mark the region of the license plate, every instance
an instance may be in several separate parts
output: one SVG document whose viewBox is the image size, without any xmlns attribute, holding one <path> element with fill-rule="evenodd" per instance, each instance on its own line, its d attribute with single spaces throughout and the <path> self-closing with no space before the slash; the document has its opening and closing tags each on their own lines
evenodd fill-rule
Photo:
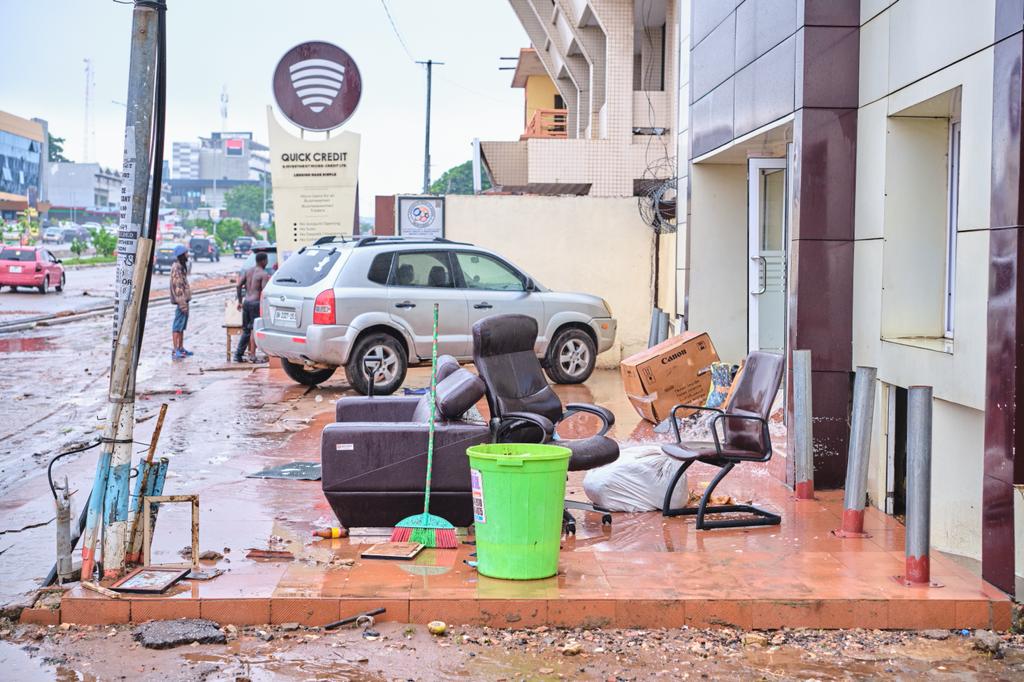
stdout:
<svg viewBox="0 0 1024 682">
<path fill-rule="evenodd" d="M 10 266 L 9 271 L 12 273 L 21 273 L 22 271 L 22 267 L 20 266 Z"/>
<path fill-rule="evenodd" d="M 275 323 L 281 323 L 295 325 L 297 321 L 296 312 L 293 310 L 286 310 L 276 309 L 274 315 Z"/>
</svg>

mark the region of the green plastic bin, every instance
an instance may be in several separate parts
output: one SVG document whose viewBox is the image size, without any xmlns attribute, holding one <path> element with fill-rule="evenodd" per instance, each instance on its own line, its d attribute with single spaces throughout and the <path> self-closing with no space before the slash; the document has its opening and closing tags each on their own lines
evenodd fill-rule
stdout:
<svg viewBox="0 0 1024 682">
<path fill-rule="evenodd" d="M 523 580 L 546 578 L 557 574 L 567 470 L 571 451 L 561 446 L 531 444 L 485 444 L 467 448 L 470 461 L 478 567 L 479 573 L 492 578 Z"/>
</svg>

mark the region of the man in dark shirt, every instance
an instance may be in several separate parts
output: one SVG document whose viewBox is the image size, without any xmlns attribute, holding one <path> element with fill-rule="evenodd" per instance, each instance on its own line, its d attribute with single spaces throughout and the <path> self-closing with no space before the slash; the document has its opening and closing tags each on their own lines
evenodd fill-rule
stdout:
<svg viewBox="0 0 1024 682">
<path fill-rule="evenodd" d="M 268 259 L 266 252 L 258 252 L 256 256 L 254 266 L 243 273 L 239 280 L 236 288 L 238 307 L 242 312 L 243 330 L 234 357 L 235 362 L 243 362 L 243 352 L 248 348 L 251 359 L 255 360 L 255 343 L 252 337 L 252 329 L 254 320 L 260 316 L 260 298 L 263 290 L 270 279 L 270 275 L 266 270 Z"/>
</svg>

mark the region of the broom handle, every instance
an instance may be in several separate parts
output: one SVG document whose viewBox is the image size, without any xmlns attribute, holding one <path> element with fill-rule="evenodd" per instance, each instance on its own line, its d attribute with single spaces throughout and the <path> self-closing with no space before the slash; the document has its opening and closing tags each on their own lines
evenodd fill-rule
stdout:
<svg viewBox="0 0 1024 682">
<path fill-rule="evenodd" d="M 434 446 L 436 410 L 436 379 L 438 336 L 438 322 L 439 304 L 434 302 L 433 310 L 432 353 L 430 396 L 430 420 L 428 430 L 428 445 L 426 475 L 424 510 L 424 515 L 428 514 L 429 508 L 432 473 L 432 462 Z"/>
</svg>

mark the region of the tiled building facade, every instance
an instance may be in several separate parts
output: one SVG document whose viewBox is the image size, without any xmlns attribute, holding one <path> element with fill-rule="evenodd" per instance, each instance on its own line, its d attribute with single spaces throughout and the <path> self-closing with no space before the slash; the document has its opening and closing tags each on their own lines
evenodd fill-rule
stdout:
<svg viewBox="0 0 1024 682">
<path fill-rule="evenodd" d="M 751 349 L 812 350 L 816 478 L 820 487 L 842 486 L 845 474 L 852 371 L 859 365 L 878 368 L 868 491 L 870 505 L 900 516 L 905 502 L 907 387 L 933 385 L 932 547 L 980 561 L 985 579 L 1009 592 L 1023 569 L 1024 457 L 1017 421 L 1024 351 L 1019 332 L 1021 189 L 1021 63 L 1024 4 L 1013 0 L 694 0 L 680 49 L 689 53 L 689 139 L 680 139 L 680 149 L 687 145 L 689 213 L 680 233 L 680 298 L 689 328 L 709 331 L 723 357 L 739 360 Z"/>
</svg>

